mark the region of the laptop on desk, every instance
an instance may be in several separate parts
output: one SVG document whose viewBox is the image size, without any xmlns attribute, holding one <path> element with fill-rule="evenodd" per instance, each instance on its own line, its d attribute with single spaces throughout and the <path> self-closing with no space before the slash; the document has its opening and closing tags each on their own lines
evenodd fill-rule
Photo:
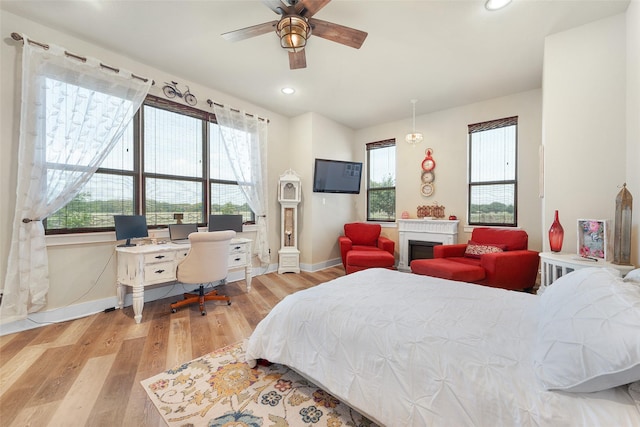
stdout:
<svg viewBox="0 0 640 427">
<path fill-rule="evenodd" d="M 189 244 L 190 242 L 188 238 L 189 234 L 194 232 L 198 232 L 197 224 L 171 224 L 168 226 L 169 230 L 169 235 L 171 243 L 184 244 Z"/>
</svg>

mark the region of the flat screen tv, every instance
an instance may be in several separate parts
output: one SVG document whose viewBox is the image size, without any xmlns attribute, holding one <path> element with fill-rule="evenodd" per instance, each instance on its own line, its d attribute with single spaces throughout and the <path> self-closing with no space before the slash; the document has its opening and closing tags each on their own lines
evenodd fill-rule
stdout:
<svg viewBox="0 0 640 427">
<path fill-rule="evenodd" d="M 238 232 L 243 232 L 243 219 L 242 215 L 213 214 L 209 216 L 208 231 L 217 231 L 230 230 Z"/>
<path fill-rule="evenodd" d="M 114 222 L 115 226 L 116 240 L 127 240 L 124 244 L 118 245 L 122 247 L 135 246 L 135 245 L 131 243 L 131 239 L 148 237 L 148 232 L 146 218 L 144 215 L 114 215 Z"/>
<path fill-rule="evenodd" d="M 313 190 L 314 192 L 329 193 L 338 193 L 359 194 L 362 170 L 362 162 L 356 162 L 321 159 L 315 159 Z"/>
</svg>

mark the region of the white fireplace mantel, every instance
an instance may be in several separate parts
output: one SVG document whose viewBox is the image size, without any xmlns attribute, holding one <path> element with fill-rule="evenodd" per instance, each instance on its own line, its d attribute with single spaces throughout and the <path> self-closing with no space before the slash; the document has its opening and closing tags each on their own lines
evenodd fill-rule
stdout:
<svg viewBox="0 0 640 427">
<path fill-rule="evenodd" d="M 434 242 L 445 244 L 453 244 L 457 243 L 458 228 L 459 220 L 435 220 L 413 219 L 398 219 L 399 243 L 399 259 L 398 270 L 403 271 L 410 271 L 409 261 L 409 241 L 412 240 Z"/>
</svg>

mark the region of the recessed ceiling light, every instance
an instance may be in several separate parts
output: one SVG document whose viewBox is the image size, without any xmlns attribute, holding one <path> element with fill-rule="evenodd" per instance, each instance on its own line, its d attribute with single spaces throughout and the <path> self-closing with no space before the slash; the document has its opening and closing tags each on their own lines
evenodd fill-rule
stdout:
<svg viewBox="0 0 640 427">
<path fill-rule="evenodd" d="M 492 11 L 500 9 L 508 5 L 511 1 L 512 0 L 487 0 L 485 4 L 485 8 L 488 10 Z"/>
<path fill-rule="evenodd" d="M 294 93 L 295 93 L 295 89 L 294 89 L 290 87 L 285 87 L 281 89 L 282 93 L 287 94 L 285 95 L 290 95 Z"/>
</svg>

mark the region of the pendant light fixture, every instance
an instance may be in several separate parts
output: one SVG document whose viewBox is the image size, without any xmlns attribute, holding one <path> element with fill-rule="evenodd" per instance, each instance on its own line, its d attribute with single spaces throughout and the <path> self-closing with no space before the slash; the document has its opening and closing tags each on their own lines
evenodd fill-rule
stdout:
<svg viewBox="0 0 640 427">
<path fill-rule="evenodd" d="M 415 105 L 417 101 L 417 99 L 412 99 L 411 102 L 413 105 L 413 128 L 412 133 L 407 134 L 405 137 L 405 141 L 413 146 L 423 141 L 424 138 L 422 133 L 417 133 L 415 129 Z"/>
</svg>

